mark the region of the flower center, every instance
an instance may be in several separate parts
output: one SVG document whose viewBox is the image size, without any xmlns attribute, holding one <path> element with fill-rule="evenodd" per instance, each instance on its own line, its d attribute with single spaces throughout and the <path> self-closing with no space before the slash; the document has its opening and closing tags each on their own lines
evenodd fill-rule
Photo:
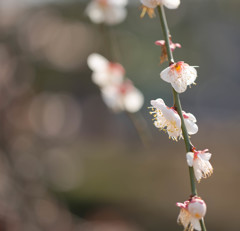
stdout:
<svg viewBox="0 0 240 231">
<path fill-rule="evenodd" d="M 203 217 L 199 215 L 201 214 L 196 213 L 195 216 L 198 220 L 199 219 Z"/>
</svg>

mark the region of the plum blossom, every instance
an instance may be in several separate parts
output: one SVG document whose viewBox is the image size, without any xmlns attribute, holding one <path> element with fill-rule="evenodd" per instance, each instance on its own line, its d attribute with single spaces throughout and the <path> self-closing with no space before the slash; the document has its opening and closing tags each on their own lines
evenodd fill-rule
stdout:
<svg viewBox="0 0 240 231">
<path fill-rule="evenodd" d="M 185 91 L 189 85 L 194 84 L 195 84 L 194 81 L 195 81 L 197 76 L 197 72 L 195 68 L 192 66 L 190 66 L 182 61 L 181 61 L 171 65 L 165 69 L 160 73 L 160 77 L 165 81 L 169 83 L 171 83 L 172 87 L 174 88 L 176 92 L 181 93 Z"/>
<path fill-rule="evenodd" d="M 180 0 L 140 0 L 143 5 L 142 8 L 143 9 L 141 15 L 141 17 L 144 17 L 146 11 L 151 19 L 155 14 L 154 13 L 154 8 L 155 8 L 159 5 L 163 5 L 168 8 L 170 9 L 174 9 L 178 8 L 179 4 L 180 4 Z"/>
<path fill-rule="evenodd" d="M 165 40 L 157 40 L 155 43 L 155 45 L 157 45 L 161 47 L 161 52 L 160 63 L 164 63 L 163 62 L 168 60 L 167 51 L 165 43 Z M 181 45 L 178 43 L 173 43 L 171 39 L 171 36 L 169 40 L 170 42 L 170 47 L 171 51 L 173 51 L 177 48 L 181 48 Z"/>
<path fill-rule="evenodd" d="M 185 125 L 188 133 L 190 135 L 196 134 L 198 131 L 198 126 L 196 124 L 197 121 L 195 116 L 194 115 L 190 113 L 186 113 L 185 111 L 182 111 L 183 116 Z"/>
<path fill-rule="evenodd" d="M 92 22 L 97 24 L 104 23 L 108 25 L 114 25 L 122 22 L 126 18 L 127 12 L 126 8 L 125 8 L 128 2 L 128 0 L 92 0 L 88 5 L 86 9 L 86 12 L 88 16 Z"/>
<path fill-rule="evenodd" d="M 100 87 L 103 87 L 112 84 L 119 84 L 123 82 L 124 74 L 125 76 L 125 71 L 121 64 L 109 62 L 108 60 L 99 54 L 95 53 L 93 53 L 88 57 L 87 61 L 89 68 L 93 71 L 92 76 L 92 81 Z"/>
<path fill-rule="evenodd" d="M 137 112 L 142 106 L 144 102 L 144 97 L 142 93 L 137 89 L 129 79 L 125 78 L 125 71 L 121 64 L 109 62 L 106 58 L 98 54 L 94 53 L 89 56 L 87 61 L 89 68 L 93 71 L 92 76 L 92 81 L 100 87 L 101 93 L 103 100 L 107 106 L 115 112 L 123 111 L 125 110 L 132 113 Z"/>
<path fill-rule="evenodd" d="M 166 106 L 163 100 L 159 98 L 155 100 L 151 100 L 152 110 L 149 114 L 154 114 L 154 125 L 158 128 L 167 132 L 170 138 L 176 141 L 179 139 L 177 138 L 183 138 L 182 136 L 181 123 L 181 119 L 176 110 L 172 107 L 170 108 Z M 198 126 L 194 123 L 196 123 L 196 118 L 190 113 L 183 112 L 184 122 L 189 135 L 196 134 L 198 130 Z"/>
<path fill-rule="evenodd" d="M 195 230 L 200 231 L 202 230 L 200 224 L 199 220 L 203 218 L 205 216 L 207 208 L 205 202 L 199 197 L 195 196 L 190 199 L 186 201 L 183 203 L 177 203 L 176 205 L 181 208 L 180 213 L 177 220 L 179 224 L 183 225 L 185 229 L 186 228 L 189 227 L 189 229 L 187 230 L 191 231 Z"/>
<path fill-rule="evenodd" d="M 210 176 L 213 172 L 213 168 L 209 161 L 211 157 L 211 155 L 213 154 L 209 153 L 208 149 L 206 149 L 202 151 L 196 151 L 194 148 L 193 152 L 189 152 L 186 154 L 187 162 L 190 167 L 193 167 L 195 176 L 198 182 L 202 179 L 200 178 L 206 178 Z"/>
<path fill-rule="evenodd" d="M 137 112 L 143 106 L 144 100 L 143 94 L 134 86 L 130 80 L 126 79 L 122 84 L 116 85 L 110 85 L 105 87 L 101 89 L 102 97 L 107 106 L 113 110 L 115 112 L 123 111 L 125 110 L 131 113 Z"/>
</svg>

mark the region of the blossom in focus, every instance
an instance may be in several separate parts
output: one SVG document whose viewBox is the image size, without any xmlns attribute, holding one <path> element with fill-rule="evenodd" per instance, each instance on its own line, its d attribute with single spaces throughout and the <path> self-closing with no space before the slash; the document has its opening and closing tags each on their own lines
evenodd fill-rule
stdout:
<svg viewBox="0 0 240 231">
<path fill-rule="evenodd" d="M 113 84 L 119 84 L 123 82 L 124 74 L 125 76 L 125 71 L 121 64 L 109 62 L 108 60 L 99 54 L 93 53 L 88 57 L 87 61 L 89 68 L 93 71 L 92 76 L 92 81 L 100 87 L 102 87 Z"/>
<path fill-rule="evenodd" d="M 198 131 L 198 126 L 196 124 L 197 121 L 194 115 L 190 113 L 186 113 L 185 111 L 182 111 L 183 116 L 185 125 L 188 133 L 190 135 L 196 134 Z"/>
<path fill-rule="evenodd" d="M 193 150 L 193 152 L 189 152 L 186 154 L 187 162 L 190 167 L 193 167 L 195 176 L 198 182 L 199 181 L 203 178 L 209 177 L 213 172 L 213 168 L 209 161 L 211 157 L 212 154 L 208 152 L 208 149 L 204 149 L 206 150 L 200 151 Z"/>
<path fill-rule="evenodd" d="M 197 72 L 195 68 L 192 66 L 190 66 L 182 61 L 181 61 L 171 65 L 165 69 L 160 73 L 160 77 L 165 81 L 169 83 L 171 83 L 172 87 L 174 88 L 176 92 L 181 93 L 185 91 L 189 85 L 194 84 L 195 84 L 194 81 L 195 81 L 197 76 Z"/>
<path fill-rule="evenodd" d="M 126 79 L 123 83 L 116 85 L 109 85 L 101 89 L 102 97 L 107 106 L 113 110 L 115 112 L 124 111 L 124 110 L 129 112 L 132 113 L 136 112 L 142 108 L 144 101 L 144 97 L 142 93 L 134 86 L 130 80 Z"/>
<path fill-rule="evenodd" d="M 158 128 L 167 132 L 170 138 L 176 141 L 179 139 L 177 138 L 182 138 L 181 121 L 181 119 L 176 110 L 172 107 L 170 108 L 166 106 L 163 100 L 159 98 L 155 100 L 151 100 L 152 110 L 149 114 L 154 114 L 154 125 Z M 190 113 L 183 112 L 184 122 L 185 123 L 188 134 L 191 135 L 197 133 L 198 129 L 197 125 L 195 124 L 196 122 L 196 118 Z"/>
<path fill-rule="evenodd" d="M 180 213 L 177 220 L 179 224 L 183 225 L 185 227 L 183 228 L 187 228 L 189 225 L 189 231 L 197 230 L 200 231 L 202 230 L 200 224 L 199 220 L 203 218 L 205 216 L 206 212 L 206 206 L 205 202 L 199 197 L 195 196 L 190 199 L 191 200 L 186 201 L 183 203 L 177 203 L 176 205 L 181 208 Z"/>
<path fill-rule="evenodd" d="M 179 6 L 180 2 L 180 0 L 140 0 L 143 5 L 142 8 L 143 9 L 141 15 L 141 17 L 144 17 L 146 11 L 151 19 L 154 15 L 154 8 L 155 8 L 159 5 L 163 5 L 168 8 L 171 9 L 175 9 Z"/>
<path fill-rule="evenodd" d="M 154 114 L 154 125 L 158 128 L 162 130 L 167 131 L 169 138 L 173 138 L 172 139 L 177 141 L 178 137 L 181 137 L 181 120 L 177 112 L 172 108 L 167 107 L 162 99 L 158 98 L 160 99 L 152 100 L 151 99 L 152 110 L 154 111 L 150 112 L 150 114 Z"/>
<path fill-rule="evenodd" d="M 88 16 L 92 22 L 97 24 L 104 23 L 108 25 L 114 25 L 122 22 L 126 18 L 127 14 L 126 6 L 128 2 L 128 0 L 92 0 L 88 5 L 86 9 L 86 12 Z"/>
<path fill-rule="evenodd" d="M 161 52 L 160 63 L 164 63 L 163 62 L 168 60 L 167 51 L 165 43 L 165 40 L 157 40 L 155 43 L 155 45 L 157 45 L 161 47 Z M 181 45 L 178 43 L 173 43 L 170 37 L 169 41 L 170 43 L 170 47 L 171 51 L 173 51 L 177 48 L 181 48 Z"/>
</svg>

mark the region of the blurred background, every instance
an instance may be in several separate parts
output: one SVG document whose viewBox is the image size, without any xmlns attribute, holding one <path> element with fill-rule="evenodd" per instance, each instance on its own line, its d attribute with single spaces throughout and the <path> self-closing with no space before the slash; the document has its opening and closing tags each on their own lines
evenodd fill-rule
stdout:
<svg viewBox="0 0 240 231">
<path fill-rule="evenodd" d="M 172 105 L 172 96 L 170 86 L 159 78 L 159 73 L 167 64 L 160 65 L 161 48 L 154 45 L 155 40 L 163 39 L 158 18 L 150 19 L 146 16 L 140 20 L 140 1 L 129 0 L 127 18 L 122 24 L 106 28 L 105 33 L 99 25 L 93 24 L 84 12 L 89 1 L 79 0 L 0 0 L 0 231 L 132 231 L 183 230 L 176 222 L 179 210 L 174 204 L 186 200 L 190 194 L 190 186 L 183 141 L 173 142 L 169 140 L 168 136 L 154 127 L 148 107 L 151 99 L 163 98 L 168 105 Z M 240 0 L 183 0 L 178 10 L 166 10 L 170 30 L 174 42 L 180 43 L 183 47 L 174 51 L 175 61 L 183 60 L 193 66 L 199 66 L 197 84 L 181 95 L 183 109 L 194 114 L 198 120 L 199 132 L 191 138 L 198 150 L 208 148 L 213 155 L 211 162 L 214 168 L 214 175 L 197 185 L 199 193 L 208 205 L 206 225 L 209 230 L 226 231 L 224 230 L 239 231 L 240 222 L 239 203 L 240 183 L 239 150 L 240 109 L 239 105 L 240 91 L 239 64 L 240 42 Z M 140 112 L 152 137 L 149 141 L 147 147 L 143 145 L 129 117 L 124 113 L 115 114 L 108 109 L 102 100 L 99 89 L 91 80 L 91 70 L 87 67 L 86 59 L 92 52 L 97 52 L 112 60 L 119 62 L 125 67 L 127 76 L 145 96 L 145 102 Z M 106 34 L 111 37 L 112 53 L 106 45 Z"/>
</svg>

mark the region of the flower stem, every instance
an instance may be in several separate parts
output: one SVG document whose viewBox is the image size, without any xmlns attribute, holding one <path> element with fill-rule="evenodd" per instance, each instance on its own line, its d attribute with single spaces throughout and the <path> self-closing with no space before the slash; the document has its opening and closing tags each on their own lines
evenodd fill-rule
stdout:
<svg viewBox="0 0 240 231">
<path fill-rule="evenodd" d="M 168 27 L 164 9 L 163 5 L 160 5 L 157 7 L 158 11 L 161 25 L 164 38 L 168 57 L 169 65 L 169 66 L 174 63 L 174 60 L 172 52 L 170 46 L 170 42 L 169 37 L 170 35 Z M 184 140 L 186 149 L 187 152 L 191 152 L 193 147 L 193 146 L 188 135 L 183 116 L 181 104 L 179 95 L 172 87 L 174 101 L 174 105 L 181 119 L 181 127 Z M 190 182 L 191 186 L 191 190 L 192 196 L 198 195 L 197 194 L 196 183 L 195 181 L 193 167 L 189 167 Z M 201 224 L 202 231 L 206 231 L 206 229 L 203 218 L 200 221 L 200 226 Z"/>
</svg>

